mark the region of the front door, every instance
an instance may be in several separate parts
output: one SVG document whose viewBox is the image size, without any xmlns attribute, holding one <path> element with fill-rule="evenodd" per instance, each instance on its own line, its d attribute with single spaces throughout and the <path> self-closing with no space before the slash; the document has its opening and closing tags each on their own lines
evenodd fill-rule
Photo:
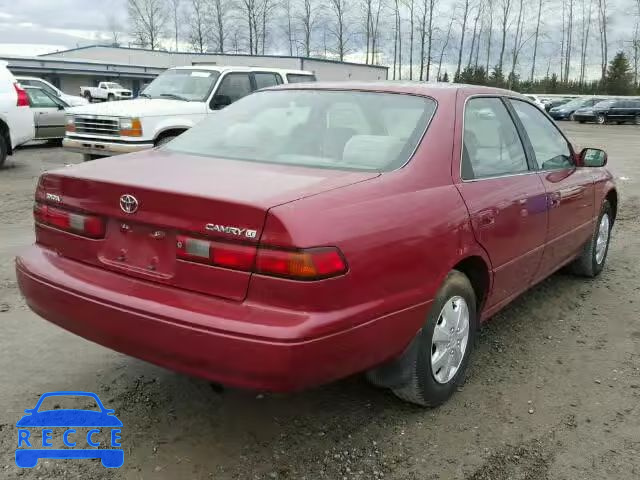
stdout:
<svg viewBox="0 0 640 480">
<path fill-rule="evenodd" d="M 576 168 L 572 150 L 569 143 L 554 123 L 528 103 L 517 100 L 511 100 L 514 110 L 521 121 L 526 135 L 526 140 L 535 159 L 538 175 L 544 184 L 547 194 L 547 202 L 549 210 L 548 231 L 539 277 L 542 278 L 557 269 L 578 253 L 593 232 L 595 211 L 594 202 L 595 191 L 593 173 L 589 168 Z"/>
<path fill-rule="evenodd" d="M 523 143 L 504 101 L 498 97 L 473 97 L 467 100 L 464 114 L 463 143 L 459 189 L 468 208 L 475 236 L 490 258 L 494 278 L 492 292 L 487 301 L 488 308 L 505 303 L 528 287 L 539 269 L 547 227 L 546 193 L 542 181 L 528 163 Z"/>
<path fill-rule="evenodd" d="M 39 88 L 27 88 L 26 90 L 29 97 L 31 108 L 34 114 L 34 121 L 36 132 L 35 139 L 60 138 L 64 137 L 65 121 L 65 114 L 63 105 L 60 100 Z"/>
</svg>

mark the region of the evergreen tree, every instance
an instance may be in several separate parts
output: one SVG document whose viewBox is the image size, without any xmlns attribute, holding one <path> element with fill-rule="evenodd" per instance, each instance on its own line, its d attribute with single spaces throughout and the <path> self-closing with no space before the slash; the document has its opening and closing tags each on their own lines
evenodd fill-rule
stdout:
<svg viewBox="0 0 640 480">
<path fill-rule="evenodd" d="M 606 78 L 606 89 L 607 93 L 615 95 L 629 95 L 633 89 L 633 76 L 629 62 L 625 55 L 622 51 L 619 51 L 611 61 L 608 68 Z"/>
<path fill-rule="evenodd" d="M 445 71 L 440 80 L 441 82 L 445 82 L 448 83 L 449 81 L 449 77 L 447 72 Z"/>
</svg>

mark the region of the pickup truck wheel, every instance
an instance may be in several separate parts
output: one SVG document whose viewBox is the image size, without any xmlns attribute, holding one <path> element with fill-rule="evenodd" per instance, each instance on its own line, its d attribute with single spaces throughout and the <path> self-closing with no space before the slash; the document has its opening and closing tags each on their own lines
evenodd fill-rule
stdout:
<svg viewBox="0 0 640 480">
<path fill-rule="evenodd" d="M 90 92 L 88 91 L 87 90 L 84 94 L 85 99 L 90 103 L 92 102 L 92 97 Z"/>
<path fill-rule="evenodd" d="M 596 123 L 601 125 L 606 123 L 606 119 L 604 115 L 602 114 L 598 114 L 596 117 Z"/>
<path fill-rule="evenodd" d="M 475 340 L 478 324 L 475 292 L 468 278 L 461 272 L 454 270 L 448 274 L 431 307 L 424 325 L 415 338 L 416 348 L 411 348 L 407 352 L 412 358 L 407 358 L 409 370 L 408 379 L 404 385 L 392 389 L 395 394 L 403 400 L 423 406 L 434 407 L 446 401 L 463 382 Z"/>
<path fill-rule="evenodd" d="M 163 145 L 171 141 L 176 138 L 177 138 L 177 135 L 170 135 L 162 137 L 155 142 L 155 146 L 158 147 Z"/>
<path fill-rule="evenodd" d="M 3 166 L 6 160 L 8 153 L 8 146 L 5 138 L 1 133 L 0 135 L 0 168 Z"/>
<path fill-rule="evenodd" d="M 108 94 L 107 99 L 108 102 L 111 102 L 115 100 L 115 96 L 112 94 Z"/>
</svg>

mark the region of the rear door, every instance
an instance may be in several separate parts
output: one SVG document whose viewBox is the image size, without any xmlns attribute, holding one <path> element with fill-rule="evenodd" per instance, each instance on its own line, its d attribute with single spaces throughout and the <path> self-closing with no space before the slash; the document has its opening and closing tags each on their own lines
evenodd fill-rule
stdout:
<svg viewBox="0 0 640 480">
<path fill-rule="evenodd" d="M 528 163 L 523 142 L 504 101 L 499 97 L 471 97 L 464 105 L 464 99 L 459 99 L 459 109 L 464 108 L 464 122 L 461 133 L 463 142 L 459 188 L 469 211 L 475 236 L 490 258 L 494 276 L 494 282 L 491 296 L 488 300 L 488 307 L 505 303 L 528 287 L 538 270 L 547 229 L 546 193 L 542 181 Z"/>
<path fill-rule="evenodd" d="M 547 193 L 548 217 L 548 230 L 540 273 L 542 277 L 557 269 L 576 254 L 593 231 L 594 209 L 594 183 L 593 172 L 586 168 L 576 168 L 572 148 L 557 126 L 528 103 L 517 100 L 509 100 L 526 133 L 525 139 L 535 160 L 538 173 Z"/>
</svg>

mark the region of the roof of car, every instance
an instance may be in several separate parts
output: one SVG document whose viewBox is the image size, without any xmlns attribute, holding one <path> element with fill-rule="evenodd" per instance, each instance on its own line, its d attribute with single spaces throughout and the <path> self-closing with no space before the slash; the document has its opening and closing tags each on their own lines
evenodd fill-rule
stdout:
<svg viewBox="0 0 640 480">
<path fill-rule="evenodd" d="M 195 64 L 197 65 L 172 67 L 171 70 L 206 70 L 222 72 L 229 71 L 238 71 L 242 72 L 261 71 L 306 75 L 313 75 L 313 72 L 303 70 L 287 69 L 258 66 L 240 66 L 218 65 L 203 65 Z"/>
<path fill-rule="evenodd" d="M 315 89 L 338 90 L 347 90 L 370 91 L 400 93 L 409 93 L 430 96 L 455 95 L 459 90 L 469 94 L 511 96 L 526 99 L 525 95 L 512 91 L 498 88 L 456 83 L 440 82 L 398 81 L 388 81 L 362 82 L 318 82 L 286 84 L 271 87 L 268 89 Z"/>
</svg>

